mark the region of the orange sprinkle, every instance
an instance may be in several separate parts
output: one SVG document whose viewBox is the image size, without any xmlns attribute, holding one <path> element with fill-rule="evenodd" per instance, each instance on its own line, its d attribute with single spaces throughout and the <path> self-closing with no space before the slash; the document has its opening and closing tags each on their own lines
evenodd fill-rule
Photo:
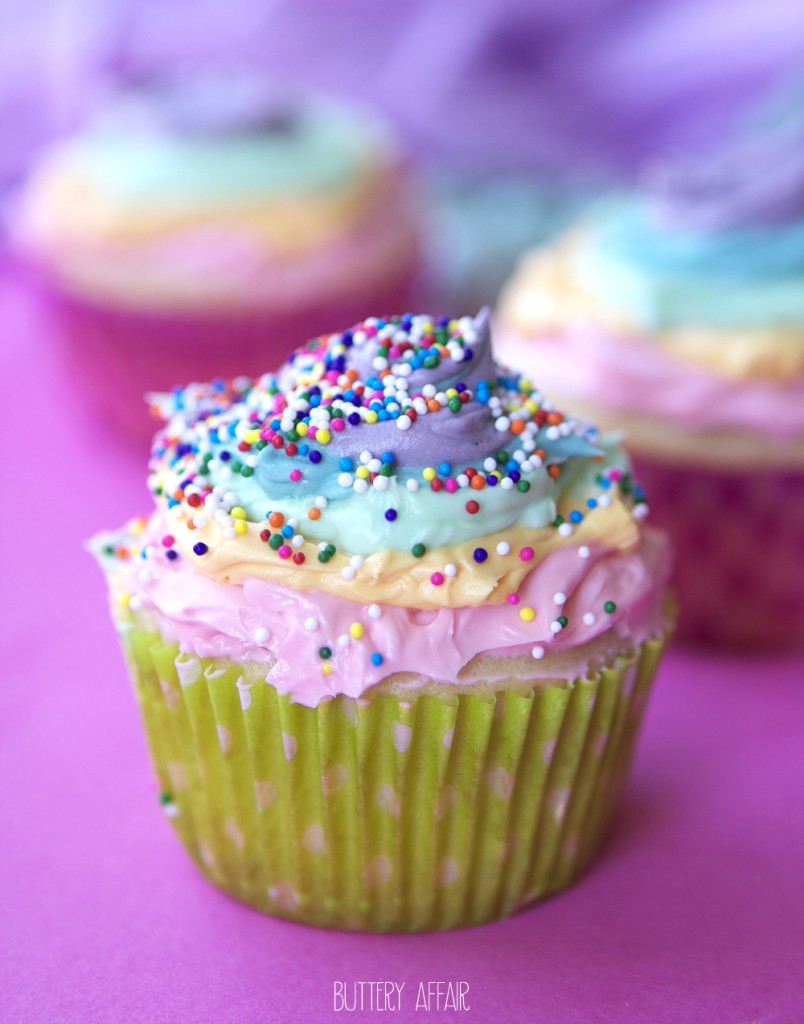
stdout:
<svg viewBox="0 0 804 1024">
<path fill-rule="evenodd" d="M 272 512 L 268 518 L 269 524 L 274 527 L 281 527 L 284 523 L 284 515 L 280 512 Z"/>
<path fill-rule="evenodd" d="M 548 474 L 553 478 L 557 478 L 560 474 L 561 470 L 559 465 L 553 464 L 547 467 Z"/>
<path fill-rule="evenodd" d="M 560 412 L 554 411 L 548 413 L 546 418 L 546 422 L 550 425 L 556 425 L 560 424 L 563 420 L 563 416 Z"/>
<path fill-rule="evenodd" d="M 428 411 L 433 412 L 441 411 L 440 410 L 441 407 L 439 402 L 435 398 L 427 399 L 427 405 Z"/>
<path fill-rule="evenodd" d="M 510 422 L 510 432 L 515 435 L 518 435 L 524 432 L 525 426 L 525 421 L 517 419 Z"/>
<path fill-rule="evenodd" d="M 470 483 L 472 488 L 476 490 L 480 490 L 484 487 L 486 482 L 484 477 L 480 474 L 476 473 L 471 479 Z"/>
<path fill-rule="evenodd" d="M 307 515 L 310 520 L 317 520 L 320 518 L 321 512 L 318 507 L 312 506 L 308 511 Z"/>
</svg>

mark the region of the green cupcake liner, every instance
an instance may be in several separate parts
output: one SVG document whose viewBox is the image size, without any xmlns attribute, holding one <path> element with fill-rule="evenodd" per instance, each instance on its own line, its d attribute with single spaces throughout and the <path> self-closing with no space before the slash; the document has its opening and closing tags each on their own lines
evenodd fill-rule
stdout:
<svg viewBox="0 0 804 1024">
<path fill-rule="evenodd" d="M 266 913 L 323 927 L 380 931 L 417 931 L 462 927 L 503 917 L 567 886 L 581 873 L 599 847 L 631 759 L 634 741 L 666 638 L 655 639 L 590 678 L 568 682 L 494 684 L 494 693 L 418 691 L 405 698 L 377 691 L 364 700 L 335 696 L 313 709 L 293 702 L 233 662 L 191 657 L 134 624 L 122 634 L 165 811 L 200 872 L 228 894 Z"/>
</svg>

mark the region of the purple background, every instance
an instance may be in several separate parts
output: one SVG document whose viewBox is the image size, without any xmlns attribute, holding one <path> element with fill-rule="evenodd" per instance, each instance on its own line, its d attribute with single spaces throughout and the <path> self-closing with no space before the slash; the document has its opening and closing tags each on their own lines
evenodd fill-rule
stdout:
<svg viewBox="0 0 804 1024">
<path fill-rule="evenodd" d="M 414 1013 L 414 991 L 419 980 L 460 979 L 470 983 L 470 1021 L 645 1024 L 795 1024 L 804 1018 L 804 885 L 804 774 L 801 737 L 804 718 L 804 657 L 749 658 L 673 651 L 661 675 L 627 794 L 601 859 L 577 887 L 513 919 L 473 930 L 434 935 L 377 937 L 323 932 L 259 916 L 213 889 L 196 873 L 162 818 L 152 786 L 135 708 L 106 608 L 102 577 L 80 544 L 92 532 L 148 510 L 143 452 L 122 449 L 103 427 L 85 419 L 65 389 L 50 340 L 8 283 L 0 289 L 4 431 L 3 613 L 0 654 L 5 676 L 0 698 L 0 1021 L 207 1024 L 349 1020 L 447 1020 L 456 1015 Z M 404 1016 L 332 1013 L 332 982 L 380 979 L 407 982 Z"/>
<path fill-rule="evenodd" d="M 0 30 L 0 182 L 19 173 L 42 140 L 75 124 L 111 82 L 165 70 L 179 63 L 189 67 L 254 66 L 277 76 L 376 102 L 397 120 L 419 156 L 455 167 L 629 173 L 655 152 L 699 145 L 728 133 L 743 110 L 762 93 L 803 74 L 804 6 L 797 0 L 522 0 L 326 0 L 157 0 L 2 0 Z"/>
</svg>

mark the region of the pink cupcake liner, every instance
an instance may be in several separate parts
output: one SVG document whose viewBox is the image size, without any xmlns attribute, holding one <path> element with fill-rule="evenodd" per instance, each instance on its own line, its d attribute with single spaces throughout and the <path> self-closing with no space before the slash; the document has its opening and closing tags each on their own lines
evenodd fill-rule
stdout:
<svg viewBox="0 0 804 1024">
<path fill-rule="evenodd" d="M 675 550 L 674 584 L 679 604 L 678 638 L 686 641 L 736 647 L 794 646 L 804 644 L 804 470 L 782 471 L 729 472 L 715 468 L 678 466 L 635 454 L 635 477 L 645 488 L 653 522 L 668 532 Z"/>
<path fill-rule="evenodd" d="M 149 391 L 166 391 L 179 384 L 243 375 L 256 376 L 279 367 L 291 350 L 322 333 L 342 329 L 369 315 L 387 315 L 405 312 L 413 307 L 414 269 L 408 267 L 382 289 L 354 290 L 348 298 L 327 300 L 297 309 L 191 313 L 120 308 L 60 292 L 43 280 L 32 282 L 39 298 L 43 301 L 52 332 L 62 352 L 65 369 L 86 407 L 105 424 L 137 440 L 149 440 L 158 424 L 149 411 L 144 396 Z"/>
</svg>

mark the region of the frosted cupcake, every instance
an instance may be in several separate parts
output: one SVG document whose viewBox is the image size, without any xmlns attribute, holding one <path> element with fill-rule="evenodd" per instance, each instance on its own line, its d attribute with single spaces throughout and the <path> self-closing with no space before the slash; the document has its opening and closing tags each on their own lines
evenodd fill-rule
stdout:
<svg viewBox="0 0 804 1024">
<path fill-rule="evenodd" d="M 37 282 L 50 301 L 82 382 L 108 419 L 138 432 L 153 433 L 141 399 L 146 391 L 246 372 L 255 375 L 276 364 L 302 339 L 314 337 L 334 323 L 352 321 L 366 309 L 406 308 L 418 263 L 418 217 L 403 157 L 387 126 L 368 113 L 317 96 L 289 94 L 249 76 L 180 78 L 135 89 L 116 98 L 83 132 L 46 152 L 27 185 L 13 226 L 18 248 L 38 271 Z"/>
<path fill-rule="evenodd" d="M 149 478 L 155 513 L 93 543 L 109 581 L 112 610 L 132 674 L 165 809 L 196 866 L 217 886 L 261 911 L 340 929 L 411 930 L 454 928 L 507 915 L 573 882 L 599 848 L 627 769 L 639 723 L 669 626 L 667 545 L 662 535 L 646 527 L 622 450 L 590 426 L 558 411 L 532 383 L 493 362 L 486 315 L 449 322 L 422 316 L 370 319 L 299 349 L 277 376 L 187 389 L 162 401 L 167 424 L 154 443 Z"/>
<path fill-rule="evenodd" d="M 639 479 L 648 491 L 655 521 L 670 531 L 676 551 L 681 634 L 691 639 L 739 645 L 769 645 L 804 641 L 804 404 L 804 124 L 785 124 L 707 163 L 661 167 L 644 193 L 601 203 L 555 246 L 527 255 L 502 294 L 499 309 L 500 350 L 506 358 L 533 369 L 557 400 L 569 402 L 604 427 L 624 427 Z"/>
</svg>

